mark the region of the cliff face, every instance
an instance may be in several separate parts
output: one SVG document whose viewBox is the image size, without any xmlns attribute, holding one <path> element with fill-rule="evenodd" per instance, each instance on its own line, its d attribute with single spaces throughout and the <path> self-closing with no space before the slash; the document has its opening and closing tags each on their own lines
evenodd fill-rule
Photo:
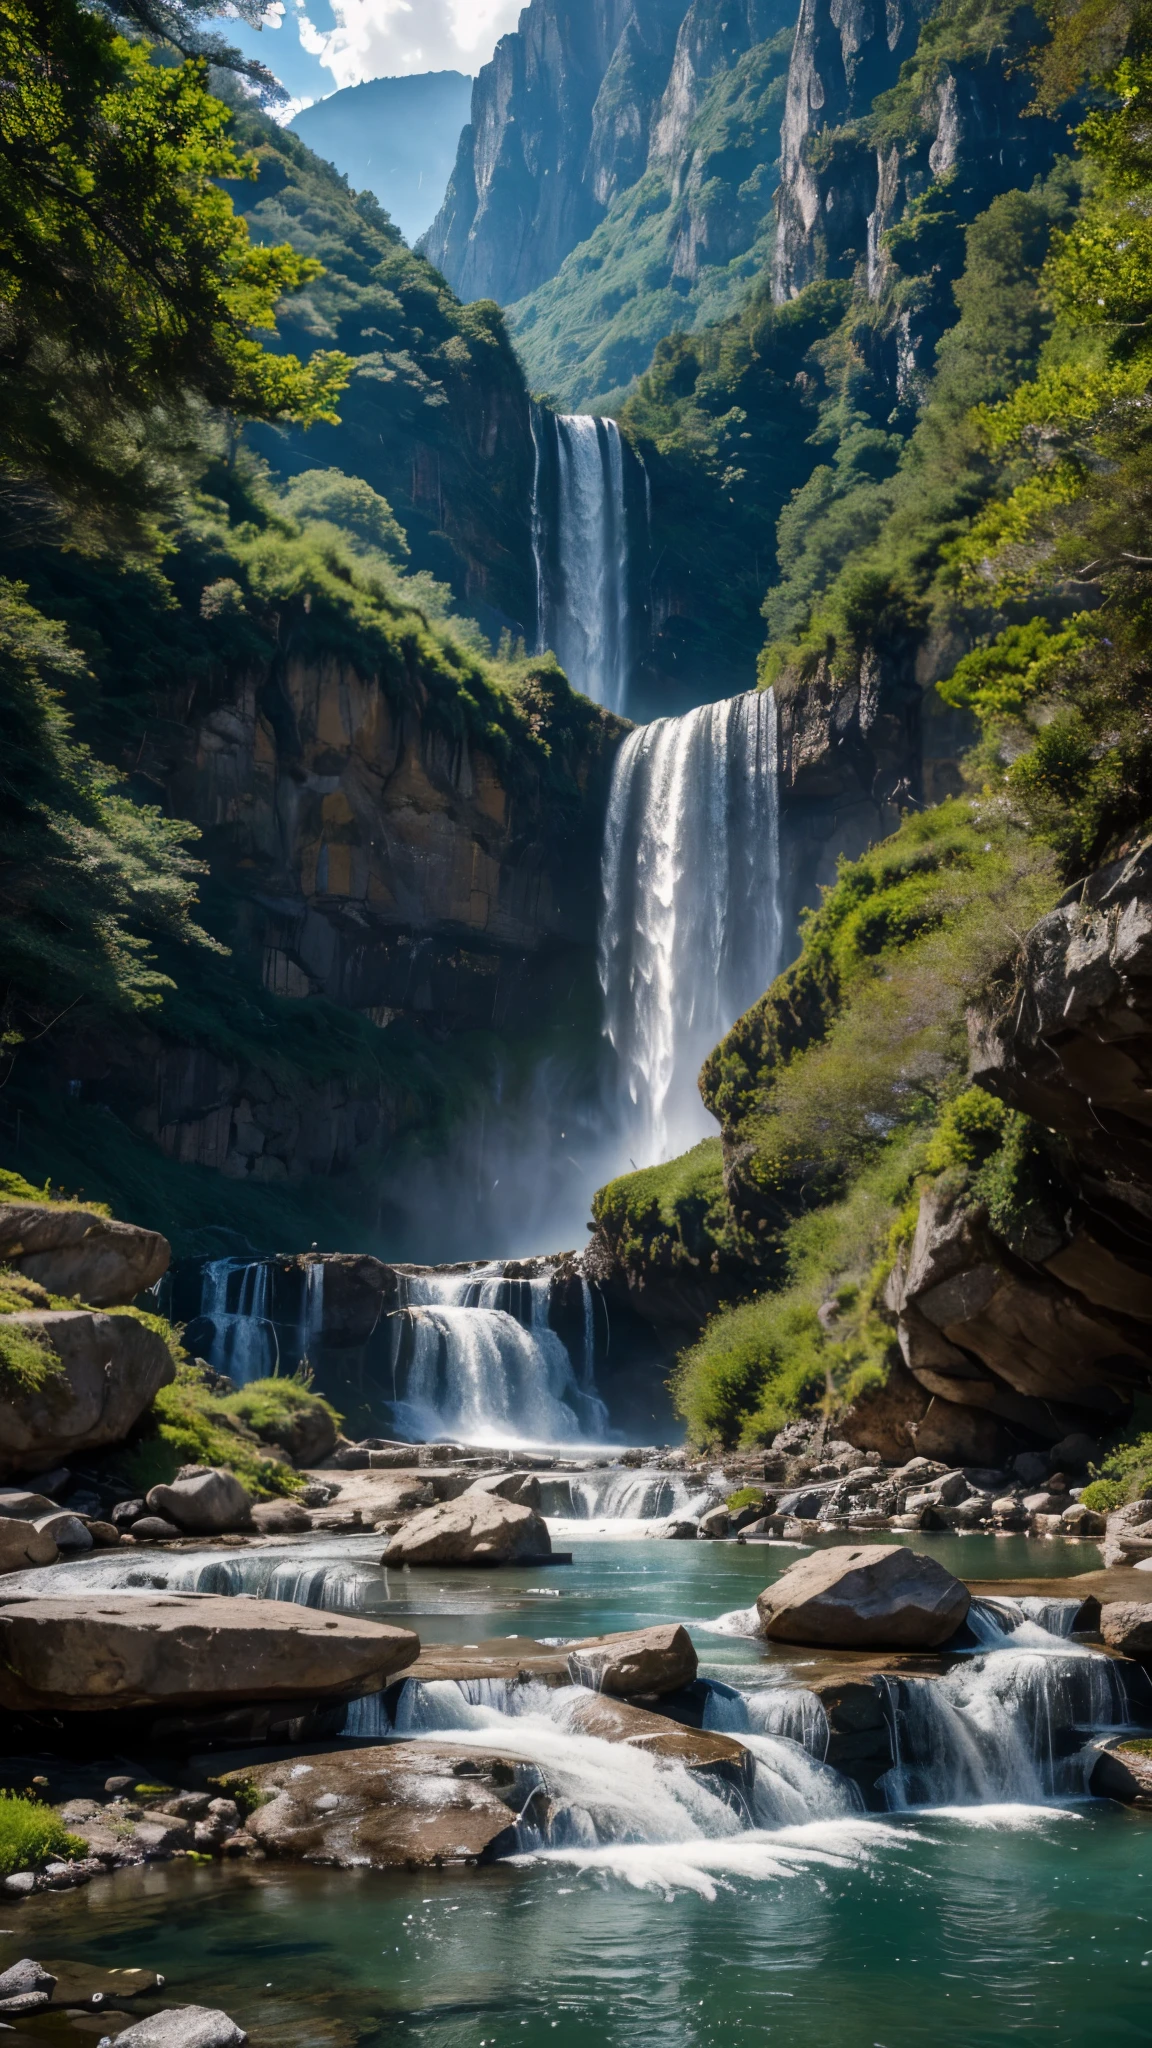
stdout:
<svg viewBox="0 0 1152 2048">
<path fill-rule="evenodd" d="M 463 299 L 491 297 L 504 304 L 520 297 L 554 274 L 569 251 L 588 236 L 618 191 L 632 183 L 644 167 L 653 112 L 665 86 L 684 0 L 595 0 L 571 10 L 556 0 L 530 0 L 516 32 L 502 38 L 490 63 L 482 67 L 474 86 L 471 123 L 462 133 L 456 165 L 442 208 L 421 246 Z"/>
</svg>

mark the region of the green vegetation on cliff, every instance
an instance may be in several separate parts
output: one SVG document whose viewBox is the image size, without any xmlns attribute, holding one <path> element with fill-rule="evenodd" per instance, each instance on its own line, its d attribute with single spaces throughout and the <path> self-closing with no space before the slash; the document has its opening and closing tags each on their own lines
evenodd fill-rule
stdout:
<svg viewBox="0 0 1152 2048">
<path fill-rule="evenodd" d="M 679 150 L 676 165 L 658 161 L 612 203 L 604 222 L 566 258 L 557 275 L 508 309 L 509 325 L 531 382 L 566 410 L 608 411 L 621 401 L 665 335 L 702 329 L 724 319 L 753 288 L 770 264 L 780 124 L 793 29 L 791 24 L 755 46 L 714 80 Z"/>
</svg>

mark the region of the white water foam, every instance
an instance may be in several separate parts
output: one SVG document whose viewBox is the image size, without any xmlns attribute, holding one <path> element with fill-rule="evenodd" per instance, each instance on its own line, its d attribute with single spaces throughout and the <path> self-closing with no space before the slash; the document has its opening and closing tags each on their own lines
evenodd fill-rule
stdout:
<svg viewBox="0 0 1152 2048">
<path fill-rule="evenodd" d="M 629 553 L 624 480 L 624 452 L 617 422 L 585 415 L 556 415 L 534 408 L 533 435 L 536 455 L 533 514 L 534 550 L 537 574 L 538 650 L 552 646 L 573 688 L 612 710 L 623 714 L 627 702 L 630 661 Z M 556 479 L 555 575 L 550 576 L 541 495 L 543 437 L 551 433 Z"/>
<path fill-rule="evenodd" d="M 716 1129 L 698 1097 L 697 1076 L 701 1062 L 739 1015 L 763 993 L 777 971 L 781 944 L 775 702 L 771 692 L 750 692 L 675 718 L 662 718 L 629 734 L 615 758 L 604 840 L 599 963 L 607 1032 L 620 1064 L 624 1136 L 637 1161 L 647 1165 L 676 1155 Z"/>
</svg>

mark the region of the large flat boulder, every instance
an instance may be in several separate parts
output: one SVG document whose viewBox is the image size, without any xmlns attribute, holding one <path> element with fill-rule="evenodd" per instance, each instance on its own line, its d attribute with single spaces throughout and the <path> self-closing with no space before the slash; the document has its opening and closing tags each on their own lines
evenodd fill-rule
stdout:
<svg viewBox="0 0 1152 2048">
<path fill-rule="evenodd" d="M 223 2010 L 198 2006 L 183 2006 L 164 2010 L 136 2022 L 114 2037 L 125 2042 L 128 2048 L 243 2048 L 249 2037 Z"/>
<path fill-rule="evenodd" d="M 757 1606 L 763 1632 L 770 1639 L 840 1648 L 936 1648 L 954 1634 L 966 1618 L 971 1599 L 967 1587 L 933 1559 L 902 1546 L 869 1546 L 832 1548 L 801 1559 L 758 1597 Z"/>
<path fill-rule="evenodd" d="M 442 1502 L 415 1515 L 391 1538 L 384 1558 L 389 1565 L 460 1564 L 492 1564 L 533 1561 L 551 1554 L 551 1538 L 545 1521 L 534 1509 L 490 1494 L 468 1492 L 454 1500 Z"/>
<path fill-rule="evenodd" d="M 5 1202 L 0 1203 L 0 1262 L 26 1274 L 51 1293 L 78 1298 L 91 1306 L 106 1307 L 130 1303 L 139 1293 L 153 1285 L 167 1269 L 171 1256 L 169 1243 L 161 1234 L 78 1207 L 64 1204 Z"/>
<path fill-rule="evenodd" d="M 680 1624 L 664 1624 L 629 1633 L 569 1644 L 566 1664 L 573 1682 L 614 1697 L 670 1693 L 694 1682 L 697 1674 L 698 1658 L 688 1631 Z"/>
<path fill-rule="evenodd" d="M 419 1639 L 415 1632 L 349 1616 L 335 1616 L 287 1602 L 193 1594 L 94 1594 L 86 1596 L 42 1596 L 24 1601 L 17 1594 L 0 1607 L 0 1706 L 13 1710 L 83 1712 L 142 1707 L 226 1707 L 238 1702 L 351 1699 L 378 1689 L 418 1657 Z"/>
<path fill-rule="evenodd" d="M 122 1441 L 159 1391 L 176 1377 L 173 1358 L 163 1338 L 134 1317 L 91 1310 L 42 1310 L 2 1318 L 5 1326 L 18 1326 L 25 1335 L 50 1347 L 60 1361 L 60 1370 L 49 1374 L 38 1387 L 15 1392 L 7 1381 L 0 1396 L 0 1474 L 40 1472 L 81 1452 Z"/>
<path fill-rule="evenodd" d="M 223 1776 L 223 1790 L 241 1789 L 247 1803 L 254 1792 L 261 1801 L 249 1815 L 245 1829 L 270 1855 L 334 1867 L 410 1868 L 486 1860 L 516 1849 L 516 1818 L 539 1780 L 535 1769 L 519 1761 L 458 1745 L 421 1742 L 355 1746 L 254 1766 Z"/>
</svg>

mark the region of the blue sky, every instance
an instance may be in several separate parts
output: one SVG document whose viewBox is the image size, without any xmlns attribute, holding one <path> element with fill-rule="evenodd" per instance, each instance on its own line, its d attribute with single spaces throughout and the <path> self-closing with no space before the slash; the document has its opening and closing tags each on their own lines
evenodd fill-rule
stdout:
<svg viewBox="0 0 1152 2048">
<path fill-rule="evenodd" d="M 257 31 L 236 20 L 223 20 L 219 27 L 246 53 L 259 58 L 280 80 L 299 105 L 365 79 L 447 69 L 474 74 L 490 56 L 498 37 L 515 27 L 523 0 L 287 0 L 269 10 L 280 15 L 279 24 Z"/>
</svg>

